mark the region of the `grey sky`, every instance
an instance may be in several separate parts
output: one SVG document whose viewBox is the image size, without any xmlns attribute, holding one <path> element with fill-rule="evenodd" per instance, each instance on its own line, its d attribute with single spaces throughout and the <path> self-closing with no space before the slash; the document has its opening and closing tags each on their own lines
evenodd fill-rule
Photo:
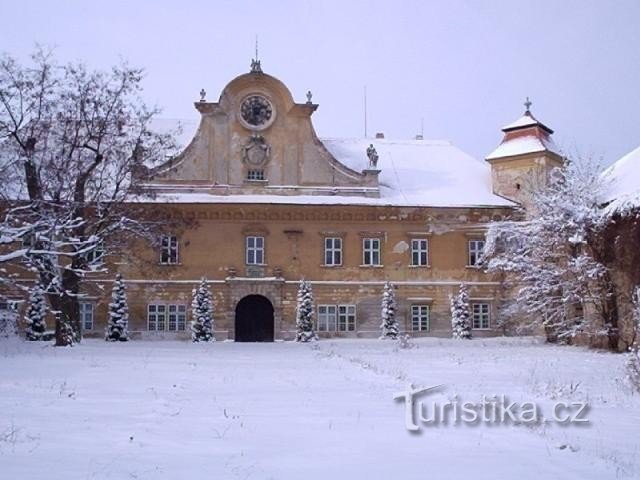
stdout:
<svg viewBox="0 0 640 480">
<path fill-rule="evenodd" d="M 188 1 L 12 1 L 0 0 L 0 49 L 24 59 L 36 42 L 55 46 L 61 60 L 84 60 L 96 67 L 107 67 L 122 57 L 146 69 L 145 96 L 164 108 L 163 117 L 197 119 L 193 103 L 204 86 L 210 100 L 216 99 L 227 82 L 248 70 L 257 33 L 263 70 L 287 83 L 297 101 L 303 102 L 309 88 L 320 107 L 313 118 L 319 136 L 346 137 L 363 135 L 363 85 L 368 87 L 369 135 L 382 130 L 388 138 L 412 138 L 418 131 L 423 117 L 425 138 L 446 138 L 477 158 L 483 158 L 501 141 L 500 127 L 522 115 L 524 96 L 531 96 L 534 114 L 556 131 L 555 140 L 564 147 L 603 157 L 608 164 L 640 144 L 640 0 L 437 1 Z"/>
</svg>

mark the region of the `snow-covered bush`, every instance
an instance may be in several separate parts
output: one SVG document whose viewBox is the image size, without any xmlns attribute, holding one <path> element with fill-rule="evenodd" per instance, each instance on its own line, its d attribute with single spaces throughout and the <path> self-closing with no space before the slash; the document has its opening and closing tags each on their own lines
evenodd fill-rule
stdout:
<svg viewBox="0 0 640 480">
<path fill-rule="evenodd" d="M 297 297 L 296 320 L 296 329 L 297 327 L 296 338 L 296 342 L 307 342 L 317 340 L 317 336 L 314 330 L 313 325 L 314 302 L 311 284 L 305 280 L 301 280 L 299 286 Z"/>
<path fill-rule="evenodd" d="M 472 334 L 471 329 L 471 318 L 470 309 L 468 288 L 465 283 L 461 283 L 458 294 L 450 297 L 451 318 L 452 328 L 452 338 L 457 339 L 471 339 Z"/>
<path fill-rule="evenodd" d="M 398 338 L 399 330 L 399 326 L 396 317 L 396 304 L 394 291 L 394 287 L 391 283 L 387 281 L 384 286 L 381 308 L 381 316 L 382 320 L 380 328 L 381 328 L 381 334 L 380 339 L 392 339 L 394 340 Z"/>
<path fill-rule="evenodd" d="M 213 316 L 214 308 L 212 295 L 208 287 L 206 278 L 202 278 L 200 285 L 192 290 L 192 312 L 191 329 L 193 342 L 203 342 L 216 341 L 213 334 L 214 326 L 214 320 Z"/>
<path fill-rule="evenodd" d="M 25 334 L 27 339 L 33 341 L 42 340 L 46 330 L 46 306 L 43 288 L 38 282 L 32 288 L 30 293 L 29 304 L 25 320 L 26 325 Z"/>
<path fill-rule="evenodd" d="M 105 338 L 108 341 L 128 341 L 128 308 L 126 291 L 126 287 L 122 275 L 117 273 L 112 292 L 112 301 L 109 305 L 109 315 Z"/>
</svg>

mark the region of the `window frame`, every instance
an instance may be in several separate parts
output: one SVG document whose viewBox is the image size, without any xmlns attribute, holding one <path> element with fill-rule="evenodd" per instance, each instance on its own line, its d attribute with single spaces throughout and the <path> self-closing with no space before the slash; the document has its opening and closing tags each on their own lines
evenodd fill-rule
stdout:
<svg viewBox="0 0 640 480">
<path fill-rule="evenodd" d="M 430 312 L 431 308 L 429 304 L 411 304 L 411 331 L 416 332 L 430 332 Z"/>
<path fill-rule="evenodd" d="M 265 258 L 265 237 L 258 235 L 247 235 L 245 238 L 245 265 L 251 265 L 262 266 L 266 265 Z M 253 260 L 255 261 L 250 262 L 250 252 L 253 253 Z M 257 260 L 257 256 L 258 252 L 260 254 L 261 260 L 259 263 Z M 257 240 L 260 239 L 261 246 L 257 246 Z M 254 245 L 252 246 L 249 245 L 252 238 Z"/>
<path fill-rule="evenodd" d="M 491 304 L 487 302 L 471 302 L 471 308 L 472 330 L 491 330 Z M 486 307 L 486 312 L 476 312 L 476 307 Z M 486 326 L 484 326 L 483 320 L 486 320 Z M 478 319 L 478 326 L 476 326 L 476 322 Z"/>
<path fill-rule="evenodd" d="M 336 332 L 355 332 L 357 323 L 357 312 L 355 304 L 341 304 L 337 306 L 337 313 Z M 344 312 L 341 312 L 341 309 L 344 309 Z"/>
<path fill-rule="evenodd" d="M 79 312 L 81 325 L 83 331 L 93 331 L 95 327 L 95 303 L 88 301 L 80 301 L 79 304 Z M 87 314 L 90 314 L 90 323 L 87 322 Z M 85 311 L 87 306 L 90 307 L 89 311 Z M 91 325 L 88 328 L 87 325 Z"/>
<path fill-rule="evenodd" d="M 380 237 L 366 237 L 362 239 L 362 266 L 373 267 L 382 266 L 381 251 L 381 247 L 382 243 Z M 369 255 L 369 262 L 367 262 L 367 255 Z M 377 254 L 377 259 L 373 258 Z M 374 247 L 374 241 L 376 246 L 378 247 Z M 375 259 L 378 262 L 374 262 Z M 369 246 L 366 244 L 369 243 Z"/>
<path fill-rule="evenodd" d="M 410 265 L 413 267 L 429 267 L 429 238 L 411 238 L 411 261 Z M 415 249 L 415 243 L 420 243 L 425 242 L 425 247 L 423 250 L 420 245 L 419 248 Z M 419 262 L 415 264 L 415 256 L 417 253 Z M 424 253 L 424 263 L 422 263 L 422 253 Z"/>
<path fill-rule="evenodd" d="M 337 305 L 324 304 L 317 306 L 317 317 L 316 326 L 318 332 L 335 332 L 337 327 Z M 332 316 L 333 328 L 329 328 L 331 324 L 331 315 L 330 310 L 332 310 Z M 323 312 L 320 310 L 322 309 L 326 310 Z"/>
<path fill-rule="evenodd" d="M 178 236 L 171 234 L 161 235 L 160 262 L 161 265 L 175 265 L 179 264 L 179 247 Z"/>
<path fill-rule="evenodd" d="M 323 238 L 324 250 L 324 266 L 334 267 L 343 266 L 343 239 L 340 237 L 328 237 Z M 340 261 L 336 262 L 336 255 L 338 255 Z M 329 241 L 331 241 L 331 246 L 327 246 Z M 331 262 L 328 261 L 330 255 Z M 340 244 L 336 247 L 336 243 Z"/>
<path fill-rule="evenodd" d="M 251 181 L 262 182 L 266 181 L 266 178 L 264 169 L 248 169 L 247 172 L 246 177 L 245 177 L 247 181 Z"/>
<path fill-rule="evenodd" d="M 147 332 L 175 333 L 186 332 L 188 320 L 187 315 L 187 306 L 185 303 L 171 302 L 152 302 L 147 304 Z M 171 328 L 171 315 L 175 316 L 174 324 L 176 328 Z M 163 329 L 157 328 L 162 323 Z M 154 318 L 153 323 L 151 319 L 152 315 Z M 152 323 L 154 326 L 153 330 L 151 327 Z"/>
<path fill-rule="evenodd" d="M 468 255 L 467 262 L 467 266 L 470 267 L 479 268 L 482 259 L 484 248 L 486 244 L 486 240 L 483 238 L 476 238 L 474 239 L 469 239 L 467 242 L 468 250 L 467 248 Z M 479 250 L 477 247 L 478 244 L 482 244 L 482 246 Z"/>
</svg>

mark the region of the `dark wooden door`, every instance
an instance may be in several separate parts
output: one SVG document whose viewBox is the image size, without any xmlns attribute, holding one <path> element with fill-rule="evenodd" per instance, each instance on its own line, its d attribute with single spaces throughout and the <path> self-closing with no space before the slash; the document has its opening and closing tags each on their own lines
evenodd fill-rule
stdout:
<svg viewBox="0 0 640 480">
<path fill-rule="evenodd" d="M 241 300 L 236 307 L 235 326 L 235 342 L 272 342 L 274 339 L 274 310 L 272 304 L 266 297 L 259 295 L 249 295 Z"/>
</svg>

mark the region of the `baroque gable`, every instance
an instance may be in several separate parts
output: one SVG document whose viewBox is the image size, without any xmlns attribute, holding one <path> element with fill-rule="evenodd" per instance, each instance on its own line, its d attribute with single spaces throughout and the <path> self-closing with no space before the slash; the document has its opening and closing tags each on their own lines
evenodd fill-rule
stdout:
<svg viewBox="0 0 640 480">
<path fill-rule="evenodd" d="M 203 91 L 201 100 L 194 104 L 201 116 L 199 128 L 191 142 L 182 153 L 148 172 L 142 186 L 150 190 L 166 192 L 204 192 L 214 194 L 341 195 L 379 197 L 378 171 L 374 169 L 355 170 L 338 161 L 317 137 L 310 117 L 319 106 L 312 102 L 310 93 L 305 103 L 296 103 L 287 87 L 279 80 L 257 69 L 233 79 L 224 89 L 218 102 L 207 102 Z M 362 156 L 367 159 L 367 152 L 363 151 Z"/>
</svg>

